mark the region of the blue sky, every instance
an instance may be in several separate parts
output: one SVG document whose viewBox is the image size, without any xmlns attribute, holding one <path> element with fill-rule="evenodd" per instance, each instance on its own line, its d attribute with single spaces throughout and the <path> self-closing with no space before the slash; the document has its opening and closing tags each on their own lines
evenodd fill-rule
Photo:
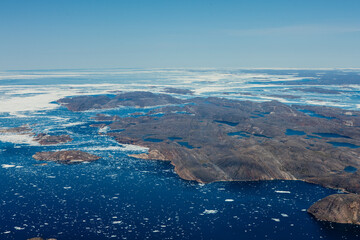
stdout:
<svg viewBox="0 0 360 240">
<path fill-rule="evenodd" d="M 97 68 L 130 67 L 236 67 L 293 68 L 360 67 L 360 0 L 355 0 L 290 0 L 239 0 L 205 1 L 169 0 L 165 1 L 149 0 L 114 1 L 110 0 L 63 0 L 59 1 L 45 0 L 0 0 L 0 70 L 21 69 Z"/>
</svg>

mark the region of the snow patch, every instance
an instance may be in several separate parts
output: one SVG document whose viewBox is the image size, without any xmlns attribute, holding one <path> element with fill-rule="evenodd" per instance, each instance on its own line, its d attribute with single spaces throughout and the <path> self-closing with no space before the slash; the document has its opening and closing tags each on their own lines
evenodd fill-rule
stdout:
<svg viewBox="0 0 360 240">
<path fill-rule="evenodd" d="M 121 144 L 121 147 L 123 151 L 140 151 L 145 152 L 149 150 L 149 148 L 141 146 L 128 144 Z"/>
</svg>

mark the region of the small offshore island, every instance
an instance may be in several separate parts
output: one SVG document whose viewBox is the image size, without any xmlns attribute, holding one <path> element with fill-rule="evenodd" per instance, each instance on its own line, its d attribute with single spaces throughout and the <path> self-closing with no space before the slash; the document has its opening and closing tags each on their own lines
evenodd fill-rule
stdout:
<svg viewBox="0 0 360 240">
<path fill-rule="evenodd" d="M 39 152 L 33 155 L 33 158 L 37 160 L 44 161 L 52 161 L 64 164 L 71 164 L 94 161 L 100 159 L 98 156 L 81 151 L 75 150 L 71 150 L 65 151 L 67 150 L 61 150 L 63 151 L 47 152 Z"/>
<path fill-rule="evenodd" d="M 112 95 L 83 96 L 59 99 L 58 103 L 75 112 L 97 109 L 108 109 L 122 107 L 156 107 L 152 111 L 124 118 L 109 115 L 99 114 L 94 118 L 98 123 L 91 126 L 102 128 L 107 127 L 111 130 L 106 134 L 113 137 L 121 144 L 133 144 L 149 148 L 148 153 L 130 155 L 135 158 L 170 161 L 175 167 L 175 171 L 181 178 L 206 183 L 218 181 L 249 181 L 282 179 L 283 180 L 301 180 L 331 188 L 340 189 L 353 194 L 340 195 L 335 202 L 331 196 L 322 200 L 309 209 L 310 213 L 320 220 L 358 224 L 357 216 L 358 208 L 352 202 L 360 204 L 358 196 L 360 192 L 360 176 L 357 170 L 360 166 L 360 112 L 330 107 L 288 105 L 275 101 L 258 103 L 249 101 L 241 101 L 215 97 L 180 99 L 167 94 L 156 94 L 149 92 L 126 92 Z M 341 217 L 334 216 L 342 213 Z"/>
</svg>

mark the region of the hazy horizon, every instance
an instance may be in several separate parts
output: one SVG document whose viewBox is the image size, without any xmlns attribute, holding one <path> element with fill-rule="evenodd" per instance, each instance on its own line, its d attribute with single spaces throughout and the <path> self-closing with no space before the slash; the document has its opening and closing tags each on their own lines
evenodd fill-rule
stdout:
<svg viewBox="0 0 360 240">
<path fill-rule="evenodd" d="M 269 1 L 260 0 L 256 1 L 150 1 L 69 1 L 53 2 L 37 0 L 33 1 L 18 0 L 20 1 L 0 1 L 0 31 L 2 36 L 0 42 L 0 70 L 79 69 L 110 68 L 269 68 L 299 68 L 303 69 L 336 68 L 360 68 L 360 49 L 357 45 L 360 41 L 360 1 L 345 1 L 330 0 L 291 2 L 283 0 Z"/>
</svg>

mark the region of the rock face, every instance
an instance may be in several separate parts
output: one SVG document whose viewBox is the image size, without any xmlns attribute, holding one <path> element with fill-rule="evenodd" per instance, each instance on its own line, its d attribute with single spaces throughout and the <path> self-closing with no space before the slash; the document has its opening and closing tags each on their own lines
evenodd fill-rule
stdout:
<svg viewBox="0 0 360 240">
<path fill-rule="evenodd" d="M 356 194 L 334 194 L 320 200 L 311 206 L 308 210 L 308 212 L 318 219 L 324 221 L 328 221 L 340 223 L 355 224 L 360 225 L 360 195 Z"/>
<path fill-rule="evenodd" d="M 36 141 L 42 145 L 53 145 L 66 143 L 72 141 L 72 138 L 68 135 L 50 135 L 41 133 L 35 136 L 34 139 Z"/>
<path fill-rule="evenodd" d="M 100 159 L 100 157 L 95 155 L 94 155 L 84 152 L 76 150 L 71 150 L 67 151 L 47 152 L 39 152 L 34 155 L 33 156 L 34 159 L 38 160 L 49 161 L 53 161 L 65 164 L 71 164 L 85 162 L 89 162 L 94 161 Z"/>
</svg>

